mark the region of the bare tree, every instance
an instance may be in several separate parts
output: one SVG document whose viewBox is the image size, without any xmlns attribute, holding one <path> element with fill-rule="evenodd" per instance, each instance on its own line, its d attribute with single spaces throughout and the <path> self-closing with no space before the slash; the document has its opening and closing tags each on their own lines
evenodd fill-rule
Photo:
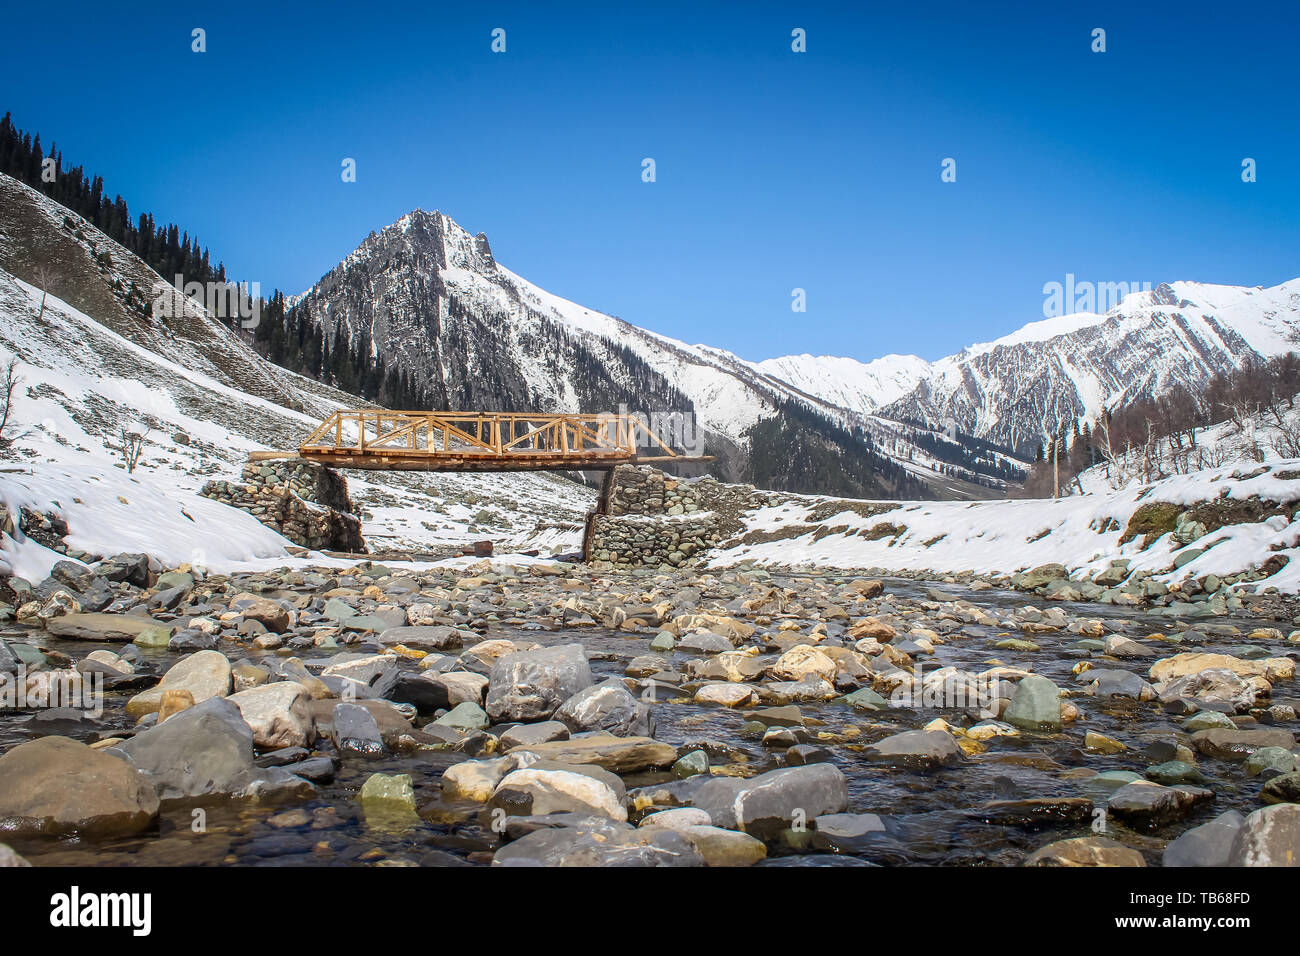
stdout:
<svg viewBox="0 0 1300 956">
<path fill-rule="evenodd" d="M 44 263 L 36 267 L 34 277 L 40 287 L 42 292 L 40 306 L 38 316 L 38 323 L 42 323 L 46 305 L 46 300 L 51 282 L 52 275 L 48 268 Z"/>
<path fill-rule="evenodd" d="M 133 473 L 136 466 L 141 459 L 145 441 L 150 430 L 148 429 L 143 433 L 129 430 L 123 426 L 120 430 L 120 444 L 116 450 L 122 455 L 128 473 Z"/>
<path fill-rule="evenodd" d="M 3 399 L 0 405 L 0 447 L 10 445 L 11 439 L 5 438 L 4 434 L 10 417 L 13 393 L 21 378 L 17 371 L 18 361 L 16 356 L 11 356 L 4 370 L 3 378 L 0 382 L 0 389 L 3 393 Z"/>
<path fill-rule="evenodd" d="M 1271 441 L 1272 448 L 1282 458 L 1300 458 L 1300 418 L 1293 417 L 1289 419 L 1282 413 L 1282 408 L 1280 404 L 1275 404 L 1270 408 L 1277 434 Z"/>
</svg>

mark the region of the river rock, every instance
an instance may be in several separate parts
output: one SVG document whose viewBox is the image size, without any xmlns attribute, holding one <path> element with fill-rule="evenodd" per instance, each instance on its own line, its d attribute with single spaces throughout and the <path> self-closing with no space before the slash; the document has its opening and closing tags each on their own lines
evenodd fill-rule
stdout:
<svg viewBox="0 0 1300 956">
<path fill-rule="evenodd" d="M 1198 672 L 1170 680 L 1159 688 L 1160 701 L 1167 704 L 1179 700 L 1188 700 L 1203 708 L 1223 709 L 1232 712 L 1244 712 L 1254 705 L 1260 689 L 1228 668 L 1209 668 Z"/>
<path fill-rule="evenodd" d="M 597 766 L 620 775 L 650 769 L 670 766 L 677 760 L 676 747 L 644 737 L 619 738 L 598 732 L 564 740 L 556 740 L 513 748 L 509 753 L 528 751 L 543 759 L 569 764 Z"/>
<path fill-rule="evenodd" d="M 477 639 L 477 635 L 472 632 L 466 632 L 454 627 L 442 625 L 405 625 L 385 629 L 378 636 L 379 642 L 385 646 L 398 645 L 420 650 L 441 650 L 461 647 L 466 639 Z"/>
<path fill-rule="evenodd" d="M 1292 803 L 1300 803 L 1300 771 L 1293 771 L 1273 778 L 1266 783 L 1261 792 L 1261 799 L 1266 803 L 1271 804 L 1287 802 Z"/>
<path fill-rule="evenodd" d="M 1248 815 L 1236 835 L 1229 857 L 1229 866 L 1300 867 L 1300 804 L 1286 803 L 1266 807 Z"/>
<path fill-rule="evenodd" d="M 309 797 L 315 792 L 311 784 L 281 768 L 262 768 L 255 765 L 253 732 L 242 717 L 239 708 L 227 699 L 214 696 L 115 746 L 153 782 L 163 803 L 198 804 L 218 797 L 263 802 L 278 802 Z"/>
<path fill-rule="evenodd" d="M 705 865 L 705 861 L 688 839 L 676 831 L 661 827 L 639 828 L 614 821 L 588 818 L 573 826 L 551 827 L 534 830 L 497 851 L 493 859 L 493 866 L 567 866 L 600 867 L 659 866 L 688 867 Z"/>
<path fill-rule="evenodd" d="M 1154 700 L 1157 696 L 1156 690 L 1138 674 L 1123 670 L 1106 668 L 1086 671 L 1082 678 L 1087 682 L 1085 688 L 1086 692 L 1095 697 L 1128 698 L 1141 701 Z"/>
<path fill-rule="evenodd" d="M 1162 858 L 1162 864 L 1167 867 L 1224 867 L 1229 865 L 1232 848 L 1238 833 L 1245 821 L 1245 817 L 1237 811 L 1230 810 L 1203 825 L 1190 829 L 1168 844 Z"/>
<path fill-rule="evenodd" d="M 157 712 L 161 702 L 162 693 L 168 689 L 181 689 L 189 691 L 199 703 L 215 697 L 225 697 L 230 693 L 232 677 L 230 661 L 219 652 L 212 650 L 203 650 L 181 659 L 168 670 L 158 685 L 135 696 L 127 702 L 126 711 L 129 716 L 138 717 Z"/>
<path fill-rule="evenodd" d="M 255 746 L 266 749 L 306 746 L 314 740 L 315 733 L 308 703 L 311 697 L 304 685 L 291 681 L 280 681 L 259 686 L 232 695 L 227 699 L 238 707 L 244 720 L 253 731 Z"/>
<path fill-rule="evenodd" d="M 157 622 L 150 618 L 108 613 L 87 612 L 66 614 L 46 621 L 46 629 L 53 635 L 68 639 L 120 643 L 131 643 L 146 629 L 157 626 Z"/>
<path fill-rule="evenodd" d="M 235 595 L 230 602 L 230 609 L 242 615 L 244 619 L 257 621 L 269 631 L 283 633 L 289 629 L 292 619 L 290 611 L 276 601 L 245 592 Z"/>
<path fill-rule="evenodd" d="M 601 683 L 585 688 L 566 700 L 554 713 L 554 719 L 564 724 L 573 732 L 601 730 L 617 736 L 653 736 L 653 723 L 648 706 L 630 693 L 619 678 L 611 678 Z"/>
<path fill-rule="evenodd" d="M 842 772 L 832 764 L 816 763 L 808 765 L 775 770 L 748 779 L 713 777 L 702 784 L 692 800 L 692 805 L 709 813 L 713 825 L 761 834 L 785 828 L 797 820 L 805 824 L 816 816 L 842 812 L 848 805 L 847 781 Z"/>
<path fill-rule="evenodd" d="M 486 710 L 494 721 L 529 721 L 550 718 L 564 701 L 593 684 L 590 670 L 583 647 L 579 643 L 507 654 L 496 661 L 491 668 L 486 705 Z"/>
<path fill-rule="evenodd" d="M 695 703 L 706 704 L 716 704 L 726 707 L 738 707 L 748 705 L 756 700 L 756 693 L 753 687 L 746 684 L 734 683 L 708 683 L 697 688 L 694 697 Z"/>
<path fill-rule="evenodd" d="M 772 678 L 783 681 L 798 681 L 810 675 L 816 676 L 828 681 L 833 681 L 836 675 L 837 669 L 835 662 L 822 651 L 810 645 L 802 644 L 788 649 L 769 669 Z"/>
<path fill-rule="evenodd" d="M 1140 852 L 1108 838 L 1100 837 L 1081 837 L 1054 842 L 1037 850 L 1025 860 L 1024 866 L 1099 867 L 1146 867 L 1145 859 Z"/>
<path fill-rule="evenodd" d="M 1290 732 L 1279 728 L 1240 730 L 1214 729 L 1199 731 L 1191 736 L 1192 745 L 1203 754 L 1221 760 L 1240 762 L 1256 750 L 1267 747 L 1280 747 L 1290 751 L 1295 745 L 1295 738 Z"/>
<path fill-rule="evenodd" d="M 490 806 L 499 805 L 515 808 L 527 806 L 530 814 L 569 812 L 596 814 L 621 822 L 628 820 L 624 789 L 621 781 L 613 774 L 594 767 L 570 767 L 549 762 L 540 763 L 511 771 L 503 777 L 493 794 Z"/>
<path fill-rule="evenodd" d="M 941 730 L 912 730 L 893 735 L 868 746 L 864 754 L 867 760 L 897 767 L 917 769 L 933 769 L 964 760 L 962 751 L 952 734 Z"/>
<path fill-rule="evenodd" d="M 6 844 L 0 843 L 0 868 L 12 868 L 31 867 L 30 863 L 14 851 Z"/>
<path fill-rule="evenodd" d="M 449 766 L 442 774 L 441 783 L 443 797 L 447 799 L 466 799 L 481 803 L 488 802 L 499 784 L 510 773 L 521 766 L 521 756 L 525 758 L 522 763 L 526 764 L 531 755 L 515 755 L 483 760 L 469 760 Z"/>
<path fill-rule="evenodd" d="M 433 679 L 446 688 L 448 699 L 451 706 L 466 702 L 482 705 L 488 684 L 488 678 L 482 675 L 469 672 L 453 671 L 437 674 Z"/>
<path fill-rule="evenodd" d="M 63 736 L 46 736 L 20 744 L 0 756 L 0 831 L 22 835 L 61 836 L 74 833 L 93 836 L 126 835 L 138 833 L 150 827 L 159 813 L 159 800 L 151 782 L 128 762 Z"/>
<path fill-rule="evenodd" d="M 465 732 L 486 730 L 491 723 L 487 714 L 477 703 L 467 701 L 457 705 L 447 713 L 437 719 L 434 723 L 438 725 L 454 728 Z"/>
<path fill-rule="evenodd" d="M 394 775 L 375 773 L 365 780 L 358 797 L 368 827 L 386 830 L 405 830 L 419 824 L 412 778 L 409 774 Z"/>
<path fill-rule="evenodd" d="M 1244 761 L 1243 768 L 1248 778 L 1262 775 L 1267 779 L 1300 769 L 1296 755 L 1290 750 L 1275 745 L 1254 750 Z"/>
<path fill-rule="evenodd" d="M 1256 660 L 1244 660 L 1230 655 L 1210 653 L 1188 652 L 1159 660 L 1149 669 L 1149 675 L 1156 684 L 1163 684 L 1173 680 L 1210 669 L 1228 669 L 1240 677 L 1261 677 L 1272 683 L 1293 678 L 1295 674 L 1295 662 L 1287 658 L 1267 658 Z"/>
<path fill-rule="evenodd" d="M 357 703 L 336 703 L 332 709 L 332 734 L 335 745 L 340 753 L 364 756 L 377 756 L 385 753 L 386 749 L 377 719 L 369 709 Z"/>
<path fill-rule="evenodd" d="M 1020 680 L 1013 697 L 1002 718 L 1006 722 L 1024 729 L 1047 731 L 1059 731 L 1062 726 L 1060 689 L 1050 680 L 1039 675 L 1030 674 Z"/>
<path fill-rule="evenodd" d="M 545 721 L 533 724 L 523 724 L 512 727 L 501 734 L 499 739 L 501 747 L 506 750 L 559 740 L 568 740 L 571 735 L 569 728 L 559 721 Z"/>
<path fill-rule="evenodd" d="M 1199 804 L 1213 799 L 1213 793 L 1202 788 L 1190 786 L 1170 787 L 1148 781 L 1139 781 L 1123 786 L 1113 793 L 1107 802 L 1107 814 L 1133 829 L 1151 831 L 1184 818 Z"/>
</svg>

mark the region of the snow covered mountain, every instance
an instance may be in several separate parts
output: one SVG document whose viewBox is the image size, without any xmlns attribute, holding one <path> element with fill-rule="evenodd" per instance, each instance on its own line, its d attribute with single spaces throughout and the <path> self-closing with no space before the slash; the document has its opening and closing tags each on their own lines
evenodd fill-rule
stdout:
<svg viewBox="0 0 1300 956">
<path fill-rule="evenodd" d="M 843 395 L 774 376 L 724 350 L 671 339 L 549 293 L 496 262 L 485 234 L 471 235 L 444 214 L 417 210 L 370 237 L 310 289 L 291 300 L 298 321 L 311 321 L 322 329 L 325 341 L 362 342 L 380 362 L 414 372 L 436 407 L 528 409 L 545 411 L 616 410 L 621 406 L 641 412 L 692 412 L 720 476 L 791 490 L 887 497 L 912 496 L 974 497 L 1000 493 L 1006 462 L 995 453 L 939 438 L 927 425 L 902 426 L 865 417 Z M 896 374 L 883 370 L 879 396 L 891 400 L 905 394 Z M 928 441 L 919 444 L 912 439 L 919 430 Z M 973 483 L 982 467 L 984 485 Z"/>
<path fill-rule="evenodd" d="M 1079 313 L 1033 322 L 1006 336 L 931 363 L 914 356 L 887 356 L 867 364 L 835 357 L 791 356 L 760 362 L 755 367 L 806 392 L 865 415 L 953 425 L 962 432 L 1025 452 L 1055 430 L 1057 422 L 1096 417 L 1103 406 L 1160 393 L 1180 384 L 1196 392 L 1216 373 L 1241 366 L 1249 357 L 1267 357 L 1300 348 L 1300 278 L 1269 289 L 1176 282 L 1126 296 L 1117 307 L 1104 314 Z"/>
</svg>

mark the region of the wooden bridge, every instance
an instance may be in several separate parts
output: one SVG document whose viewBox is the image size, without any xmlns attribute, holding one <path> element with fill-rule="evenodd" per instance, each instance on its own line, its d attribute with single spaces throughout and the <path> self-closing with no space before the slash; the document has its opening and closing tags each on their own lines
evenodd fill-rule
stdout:
<svg viewBox="0 0 1300 956">
<path fill-rule="evenodd" d="M 529 413 L 402 411 L 368 409 L 337 411 L 322 422 L 295 451 L 251 452 L 249 461 L 300 458 L 340 468 L 380 470 L 461 471 L 607 470 L 624 463 L 676 463 L 710 461 L 712 456 L 692 456 L 675 453 L 641 416 L 630 414 L 533 414 Z M 639 454 L 642 448 L 653 454 Z"/>
</svg>

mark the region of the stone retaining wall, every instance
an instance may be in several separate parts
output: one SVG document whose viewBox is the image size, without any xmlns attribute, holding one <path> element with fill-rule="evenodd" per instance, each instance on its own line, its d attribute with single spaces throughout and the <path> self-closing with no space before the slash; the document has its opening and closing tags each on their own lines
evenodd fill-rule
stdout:
<svg viewBox="0 0 1300 956">
<path fill-rule="evenodd" d="M 586 554 L 591 563 L 621 567 L 679 567 L 699 563 L 710 550 L 740 530 L 739 512 L 770 503 L 770 496 L 745 485 L 723 484 L 710 477 L 686 481 L 649 467 L 624 465 L 614 469 L 609 486 L 605 512 L 590 515 Z"/>
<path fill-rule="evenodd" d="M 246 511 L 263 523 L 297 544 L 311 549 L 367 553 L 360 522 L 347 492 L 346 479 L 323 465 L 305 461 L 279 461 L 245 464 L 239 482 L 218 480 L 209 482 L 199 491 L 203 496 Z"/>
</svg>

